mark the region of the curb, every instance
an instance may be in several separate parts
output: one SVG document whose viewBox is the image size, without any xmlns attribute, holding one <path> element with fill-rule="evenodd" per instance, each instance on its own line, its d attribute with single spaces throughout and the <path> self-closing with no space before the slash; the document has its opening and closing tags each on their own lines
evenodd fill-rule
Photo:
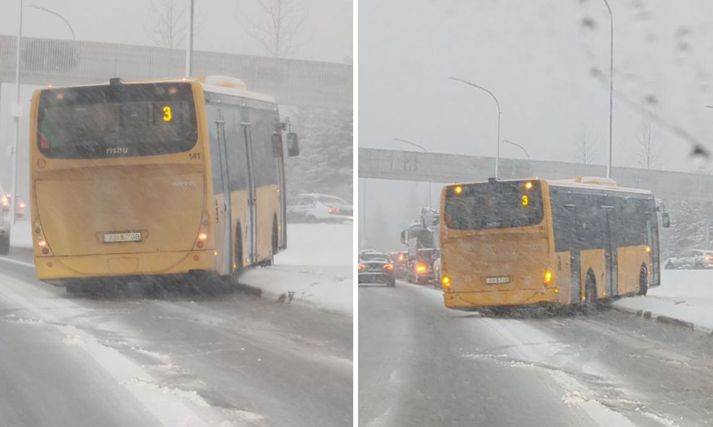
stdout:
<svg viewBox="0 0 713 427">
<path fill-rule="evenodd" d="M 703 326 L 697 325 L 692 322 L 679 319 L 663 315 L 658 315 L 654 312 L 646 310 L 624 307 L 613 305 L 610 307 L 620 312 L 635 315 L 644 319 L 655 321 L 661 323 L 679 327 L 704 334 L 713 335 L 713 330 Z"/>
</svg>

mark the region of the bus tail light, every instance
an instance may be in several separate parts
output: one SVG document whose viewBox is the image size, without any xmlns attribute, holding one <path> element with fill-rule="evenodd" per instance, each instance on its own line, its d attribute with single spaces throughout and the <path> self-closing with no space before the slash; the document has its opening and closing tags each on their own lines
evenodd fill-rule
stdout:
<svg viewBox="0 0 713 427">
<path fill-rule="evenodd" d="M 204 211 L 202 216 L 198 234 L 194 245 L 194 249 L 204 249 L 206 245 L 208 237 L 209 221 L 209 216 L 207 211 Z"/>
<path fill-rule="evenodd" d="M 33 228 L 34 235 L 34 239 L 36 242 L 39 249 L 41 255 L 49 256 L 53 255 L 51 250 L 45 238 L 40 224 L 36 222 Z"/>
<path fill-rule="evenodd" d="M 415 270 L 417 274 L 423 274 L 427 272 L 427 267 L 425 263 L 417 263 L 415 267 Z"/>
<path fill-rule="evenodd" d="M 553 281 L 553 274 L 550 269 L 546 269 L 544 275 L 544 284 L 547 285 L 551 285 Z"/>
</svg>

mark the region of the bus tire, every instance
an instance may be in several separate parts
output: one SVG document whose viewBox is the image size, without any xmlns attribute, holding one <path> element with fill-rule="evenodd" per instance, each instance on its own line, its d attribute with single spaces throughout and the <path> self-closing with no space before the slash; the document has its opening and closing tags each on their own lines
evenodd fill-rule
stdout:
<svg viewBox="0 0 713 427">
<path fill-rule="evenodd" d="M 585 300 L 587 305 L 591 305 L 597 303 L 596 285 L 596 281 L 593 271 L 589 270 L 586 275 L 585 288 Z"/>
<path fill-rule="evenodd" d="M 5 255 L 9 254 L 10 244 L 10 237 L 9 235 L 4 238 L 5 239 L 0 239 L 0 255 Z"/>
<path fill-rule="evenodd" d="M 648 291 L 648 272 L 647 268 L 643 263 L 640 270 L 639 283 L 639 290 L 638 295 L 646 296 L 646 295 Z"/>
</svg>

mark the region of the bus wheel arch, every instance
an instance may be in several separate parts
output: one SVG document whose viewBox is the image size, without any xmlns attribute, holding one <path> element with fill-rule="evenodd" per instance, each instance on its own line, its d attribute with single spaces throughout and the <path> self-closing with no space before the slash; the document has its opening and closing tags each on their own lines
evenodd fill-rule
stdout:
<svg viewBox="0 0 713 427">
<path fill-rule="evenodd" d="M 646 265 L 642 263 L 640 270 L 639 281 L 639 290 L 638 295 L 646 296 L 648 289 L 649 285 L 648 280 L 648 270 Z"/>
</svg>

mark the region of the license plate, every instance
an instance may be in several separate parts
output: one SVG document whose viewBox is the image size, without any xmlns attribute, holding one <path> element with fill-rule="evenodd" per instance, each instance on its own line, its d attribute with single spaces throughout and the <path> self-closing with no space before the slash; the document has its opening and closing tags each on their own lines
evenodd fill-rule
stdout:
<svg viewBox="0 0 713 427">
<path fill-rule="evenodd" d="M 510 283 L 510 277 L 508 276 L 495 276 L 493 277 L 486 277 L 485 279 L 485 283 L 489 285 L 504 284 Z"/>
<path fill-rule="evenodd" d="M 141 232 L 123 232 L 119 233 L 105 233 L 103 236 L 103 242 L 106 243 L 133 242 L 138 242 L 142 241 L 142 236 Z"/>
</svg>

